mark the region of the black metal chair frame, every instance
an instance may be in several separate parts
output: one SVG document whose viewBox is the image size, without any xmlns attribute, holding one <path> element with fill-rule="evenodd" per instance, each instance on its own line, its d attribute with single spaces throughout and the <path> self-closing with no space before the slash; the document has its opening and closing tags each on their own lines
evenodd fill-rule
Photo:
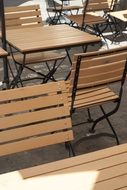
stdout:
<svg viewBox="0 0 127 190">
<path fill-rule="evenodd" d="M 108 21 L 108 19 L 103 16 L 103 17 L 105 20 L 105 22 L 103 23 L 96 23 L 91 25 L 90 25 L 86 23 L 85 22 L 86 15 L 88 14 L 87 8 L 89 3 L 89 0 L 86 0 L 84 4 L 83 11 L 83 15 L 82 22 L 81 26 L 78 26 L 78 24 L 74 22 L 72 20 L 70 23 L 71 26 L 79 28 L 79 29 L 87 31 L 92 34 L 94 34 L 98 36 L 100 36 L 106 41 L 104 36 L 103 33 L 109 24 Z M 102 26 L 102 24 L 104 25 L 104 28 L 101 30 L 100 31 L 100 26 Z M 76 24 L 76 26 L 74 25 Z"/>
<path fill-rule="evenodd" d="M 56 71 L 60 66 L 63 62 L 64 61 L 66 57 L 66 55 L 64 59 L 60 60 L 54 60 L 53 66 L 54 67 L 50 68 L 48 63 L 46 62 L 44 62 L 48 70 L 48 73 L 46 74 L 41 73 L 43 72 L 39 72 L 34 69 L 33 69 L 25 64 L 27 54 L 24 53 L 23 56 L 22 60 L 22 64 L 21 64 L 15 60 L 15 56 L 13 55 L 18 51 L 14 51 L 12 47 L 8 43 L 10 51 L 10 56 L 11 54 L 12 58 L 15 68 L 17 72 L 16 76 L 14 76 L 13 69 L 12 70 L 11 65 L 8 60 L 8 65 L 12 76 L 13 78 L 14 79 L 10 82 L 9 87 L 10 88 L 15 88 L 16 85 L 18 88 L 18 84 L 19 82 L 22 87 L 23 87 L 23 82 L 33 80 L 38 79 L 42 80 L 42 83 L 45 83 L 49 81 L 49 80 L 54 81 L 56 81 L 56 78 L 55 80 L 54 75 Z M 30 78 L 26 79 L 22 79 L 21 76 L 24 69 L 24 68 L 38 75 L 35 77 Z"/>
<path fill-rule="evenodd" d="M 72 14 L 72 10 L 71 9 L 69 10 L 63 10 L 65 5 L 65 1 L 67 6 L 68 4 L 69 6 L 70 0 L 61 0 L 61 4 L 56 3 L 55 0 L 51 0 L 53 5 L 54 6 L 50 8 L 50 5 L 48 9 L 47 7 L 47 12 L 49 17 L 48 19 L 48 23 L 51 24 L 62 24 L 64 23 L 60 21 L 63 20 L 65 24 L 66 22 L 67 24 L 65 16 L 69 11 L 71 15 Z M 77 15 L 78 13 L 79 9 L 77 6 L 76 13 Z M 54 16 L 51 17 L 50 12 L 54 13 Z"/>
<path fill-rule="evenodd" d="M 87 109 L 89 118 L 88 121 L 93 122 L 91 129 L 90 129 L 88 134 L 86 135 L 89 137 L 90 137 L 95 133 L 95 129 L 98 123 L 104 119 L 106 119 L 107 122 L 113 133 L 113 135 L 107 133 L 103 135 L 107 135 L 116 139 L 117 146 L 118 145 L 120 144 L 119 139 L 115 130 L 111 123 L 111 121 L 109 119 L 110 116 L 117 112 L 120 106 L 121 102 L 121 100 L 123 92 L 123 86 L 126 78 L 127 68 L 127 59 L 126 62 L 123 74 L 121 81 L 120 89 L 119 92 L 119 96 L 118 94 L 119 98 L 113 103 L 117 103 L 116 104 L 115 108 L 110 111 L 107 114 L 105 111 L 102 105 L 99 106 L 103 114 L 102 116 L 93 121 L 91 117 L 90 111 L 88 107 Z M 74 76 L 72 92 L 71 105 L 71 113 L 72 115 L 75 110 L 74 105 L 74 103 L 76 96 L 77 87 L 79 74 L 80 68 L 82 57 L 80 54 L 77 59 L 76 66 L 76 71 Z M 102 135 L 101 133 L 98 135 Z"/>
</svg>

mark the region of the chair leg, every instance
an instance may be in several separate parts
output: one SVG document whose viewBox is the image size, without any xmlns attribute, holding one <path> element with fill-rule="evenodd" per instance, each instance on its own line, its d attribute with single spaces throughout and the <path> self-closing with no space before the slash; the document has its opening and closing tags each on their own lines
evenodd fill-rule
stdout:
<svg viewBox="0 0 127 190">
<path fill-rule="evenodd" d="M 87 108 L 88 116 L 88 122 L 93 122 L 93 120 L 91 116 L 90 110 L 91 109 Z"/>
<path fill-rule="evenodd" d="M 115 138 L 116 138 L 117 145 L 121 144 L 120 143 L 117 135 L 108 117 L 115 113 L 116 113 L 117 109 L 118 111 L 118 106 L 116 106 L 116 108 L 112 111 L 108 112 L 110 113 L 105 113 L 105 112 L 102 106 L 100 106 L 101 109 L 104 115 L 94 121 L 92 128 L 88 131 L 92 134 L 95 132 L 95 128 L 98 123 L 104 119 L 106 119 L 113 133 Z"/>
<path fill-rule="evenodd" d="M 65 148 L 68 149 L 69 153 L 69 157 L 74 156 L 75 156 L 75 154 L 74 150 L 70 141 L 66 142 L 65 143 Z"/>
</svg>

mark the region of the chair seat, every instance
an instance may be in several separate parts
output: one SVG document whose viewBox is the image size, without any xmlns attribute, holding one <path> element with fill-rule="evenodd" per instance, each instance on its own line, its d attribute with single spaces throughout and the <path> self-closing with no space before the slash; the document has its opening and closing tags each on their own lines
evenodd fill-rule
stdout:
<svg viewBox="0 0 127 190">
<path fill-rule="evenodd" d="M 53 7 L 46 8 L 48 9 L 46 10 L 50 12 L 63 11 L 68 11 L 80 9 L 83 7 L 81 6 L 76 5 L 74 6 L 67 6 L 69 5 L 65 6 L 61 7 L 63 6 Z"/>
<path fill-rule="evenodd" d="M 33 62 L 33 64 L 39 62 L 52 61 L 58 59 L 56 60 L 60 59 L 64 59 L 66 57 L 66 53 L 65 52 L 51 51 L 47 51 L 45 52 L 39 52 L 35 53 L 27 54 L 26 58 L 26 62 L 24 63 L 28 64 L 32 64 Z M 21 64 L 23 63 L 23 55 L 19 53 L 15 53 L 14 55 L 15 61 Z M 9 58 L 10 59 L 12 59 L 11 55 Z"/>
<path fill-rule="evenodd" d="M 74 108 L 89 107 L 95 106 L 96 105 L 100 105 L 105 102 L 107 103 L 109 100 L 109 102 L 114 100 L 114 101 L 118 99 L 120 99 L 118 98 L 120 97 L 109 88 L 104 86 L 102 87 L 98 87 L 86 90 L 87 89 L 83 90 L 77 91 L 75 100 L 74 104 Z M 71 105 L 71 98 L 69 98 L 70 102 Z"/>
<path fill-rule="evenodd" d="M 106 22 L 106 18 L 105 20 L 103 17 L 96 15 L 94 15 L 89 13 L 85 15 L 85 19 L 84 22 L 86 25 L 89 24 L 100 24 Z M 68 19 L 73 22 L 79 25 L 80 27 L 82 24 L 83 18 L 83 14 L 78 14 L 80 15 L 71 15 L 67 16 Z"/>
</svg>

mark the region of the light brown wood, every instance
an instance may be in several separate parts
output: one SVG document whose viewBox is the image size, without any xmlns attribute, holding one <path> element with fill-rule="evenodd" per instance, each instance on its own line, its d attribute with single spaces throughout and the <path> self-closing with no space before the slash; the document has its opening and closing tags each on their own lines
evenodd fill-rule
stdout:
<svg viewBox="0 0 127 190">
<path fill-rule="evenodd" d="M 57 6 L 51 6 L 53 7 L 49 6 L 47 7 L 47 11 L 50 12 L 60 12 L 62 14 L 66 14 L 64 13 L 68 11 L 70 13 L 68 14 L 73 13 L 70 11 L 76 10 L 77 11 L 81 9 L 82 9 L 83 5 L 77 5 L 79 4 L 75 5 L 71 5 L 71 2 L 74 0 L 70 0 L 68 5 L 65 5 L 63 0 L 63 2 L 60 2 L 62 3 L 58 5 L 58 1 L 57 4 Z M 56 2 L 53 0 L 55 5 Z"/>
<path fill-rule="evenodd" d="M 54 50 L 54 51 L 39 52 L 30 54 L 27 54 L 25 64 L 30 64 L 34 63 L 32 64 L 38 63 L 44 61 L 44 62 L 47 61 L 54 61 L 56 58 L 56 60 L 63 59 L 65 58 L 66 54 L 65 52 L 59 52 Z M 14 54 L 14 57 L 17 62 L 21 64 L 23 63 L 23 55 L 18 53 Z M 12 60 L 12 58 L 10 55 L 9 59 Z M 51 62 L 52 64 L 54 63 L 52 62 Z"/>
<path fill-rule="evenodd" d="M 73 139 L 72 127 L 69 108 L 67 97 L 67 92 L 65 83 L 66 82 L 63 81 L 59 82 L 49 83 L 41 85 L 29 86 L 21 88 L 8 90 L 0 92 L 1 99 L 0 104 L 0 156 L 6 155 L 18 152 L 24 151 L 58 143 L 67 142 Z"/>
<path fill-rule="evenodd" d="M 99 42 L 100 40 L 100 38 L 89 34 L 79 30 L 77 30 L 69 26 L 65 25 L 53 25 L 55 26 L 36 27 L 36 29 L 32 28 L 13 29 L 7 31 L 7 41 L 14 47 L 21 52 L 27 53 L 28 52 L 43 51 L 51 49 L 62 49 L 66 47 L 72 47 L 82 45 Z M 36 36 L 35 33 L 35 29 L 36 31 Z"/>
<path fill-rule="evenodd" d="M 31 5 L 27 6 L 22 6 L 6 7 L 5 10 L 5 22 L 7 29 L 17 28 L 28 27 L 32 25 L 32 26 L 36 26 L 43 25 L 42 19 L 41 17 L 40 6 L 38 5 Z"/>
<path fill-rule="evenodd" d="M 87 7 L 87 11 L 97 11 L 102 10 L 100 11 L 105 10 L 109 10 L 109 7 L 108 0 L 89 0 L 88 6 Z"/>
<path fill-rule="evenodd" d="M 123 10 L 119 11 L 116 11 L 108 13 L 109 15 L 118 19 L 124 22 L 127 22 L 127 10 Z"/>
<path fill-rule="evenodd" d="M 44 92 L 47 92 L 47 94 L 51 94 L 57 92 L 58 90 L 59 89 L 63 91 L 63 92 L 66 91 L 66 87 L 64 82 L 59 82 L 55 83 L 48 83 L 48 86 L 47 84 L 43 84 L 43 88 L 42 89 L 42 85 L 27 86 L 27 89 L 26 87 L 22 88 L 18 88 L 18 89 L 16 88 L 12 90 L 14 91 L 10 90 L 6 90 L 6 94 L 5 91 L 0 91 L 0 102 L 3 101 L 22 99 L 25 99 L 27 97 L 40 96 L 46 93 Z"/>
<path fill-rule="evenodd" d="M 5 50 L 0 47 L 0 57 L 4 57 L 8 55 L 8 54 Z"/>
<path fill-rule="evenodd" d="M 121 144 L 123 145 L 116 146 L 85 154 L 79 156 L 73 157 L 58 161 L 29 168 L 18 171 L 15 171 L 0 175 L 0 188 L 3 190 L 9 190 L 11 185 L 14 190 L 19 189 L 19 190 L 30 189 L 37 190 L 35 189 L 41 190 L 43 189 L 48 190 L 55 189 L 57 190 L 62 189 L 62 190 L 66 189 L 75 190 L 78 188 L 78 190 L 84 190 L 103 190 L 101 189 L 108 190 L 106 189 L 112 190 L 117 189 L 126 190 L 127 184 L 127 144 Z"/>
<path fill-rule="evenodd" d="M 69 81 L 67 83 L 69 102 L 70 100 L 70 107 L 71 105 L 72 99 L 72 94 L 74 78 L 76 71 L 76 64 L 79 56 L 81 56 L 80 68 L 79 73 L 77 84 L 76 94 L 74 102 L 74 108 L 91 107 L 91 106 L 102 105 L 102 104 L 110 101 L 112 102 L 119 99 L 119 91 L 115 92 L 111 86 L 108 84 L 120 81 L 121 81 L 122 78 L 127 56 L 127 48 L 125 47 L 121 49 L 117 48 L 113 50 L 108 50 L 104 51 L 96 52 L 81 54 L 74 55 L 74 61 L 72 65 L 72 70 Z M 70 80 L 70 85 L 69 83 Z"/>
<path fill-rule="evenodd" d="M 126 163 L 127 145 L 127 144 L 123 144 L 123 145 L 111 147 L 106 149 L 100 150 L 102 151 L 97 151 L 90 153 L 74 157 L 55 162 L 42 165 L 29 168 L 21 170 L 20 171 L 24 179 L 25 178 L 43 174 L 51 175 L 49 174 L 60 172 L 60 170 L 69 170 L 70 167 L 72 171 L 76 167 L 82 167 L 83 164 L 86 168 L 86 172 L 88 170 L 92 170 L 103 168 L 101 167 L 106 168 L 124 163 Z M 99 162 L 103 163 L 102 164 L 101 166 Z M 105 161 L 108 160 L 108 162 Z M 94 169 L 93 167 L 94 165 Z"/>
<path fill-rule="evenodd" d="M 55 131 L 53 134 L 49 134 L 44 136 L 32 136 L 32 137 L 27 139 L 21 140 L 18 139 L 18 141 L 0 145 L 0 156 L 2 156 L 15 153 L 24 151 L 34 149 L 41 147 L 47 146 L 49 145 L 56 144 L 64 142 L 67 142 L 73 140 L 73 135 L 72 131 L 68 131 L 58 132 Z"/>
<path fill-rule="evenodd" d="M 89 0 L 88 2 L 84 1 L 83 13 L 82 14 L 68 15 L 66 16 L 72 23 L 77 25 L 78 26 L 82 28 L 83 26 L 85 29 L 85 26 L 90 25 L 91 28 L 94 25 L 104 23 L 106 24 L 107 20 L 102 15 L 101 17 L 99 13 L 98 15 L 98 11 L 104 12 L 108 12 L 110 9 L 109 4 L 107 0 L 101 0 L 103 1 L 99 0 L 100 1 L 96 0 Z"/>
<path fill-rule="evenodd" d="M 5 10 L 5 22 L 7 30 L 21 28 L 33 28 L 31 29 L 36 31 L 36 27 L 41 26 L 43 26 L 42 18 L 41 15 L 40 6 L 35 4 L 35 5 L 22 6 L 6 7 Z M 48 52 L 48 51 L 46 52 L 41 52 L 32 54 L 28 54 L 25 61 L 26 64 L 39 63 L 39 62 L 52 61 L 62 59 L 64 59 L 66 55 L 65 51 L 64 53 L 63 53 L 55 51 Z M 21 64 L 23 63 L 23 55 L 18 52 L 19 53 L 13 53 L 13 57 L 15 58 L 15 61 Z M 13 61 L 13 58 L 10 56 L 8 57 L 10 61 Z M 16 39 L 16 34 L 17 32 L 15 30 L 15 37 Z M 35 31 L 34 32 L 34 34 L 33 39 L 35 35 Z M 29 36 L 26 37 L 29 38 Z M 53 63 L 54 65 L 54 62 Z"/>
</svg>

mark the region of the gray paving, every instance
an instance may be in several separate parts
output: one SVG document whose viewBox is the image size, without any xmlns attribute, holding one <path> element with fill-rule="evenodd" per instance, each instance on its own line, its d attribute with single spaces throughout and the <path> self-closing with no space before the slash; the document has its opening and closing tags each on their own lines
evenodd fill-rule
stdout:
<svg viewBox="0 0 127 190">
<path fill-rule="evenodd" d="M 47 148 L 42 148 L 35 150 L 30 151 L 16 154 L 5 157 L 0 158 L 0 173 L 2 173 L 28 167 L 53 161 L 61 159 L 68 157 L 68 153 L 66 149 L 65 148 L 64 144 L 59 144 L 61 145 L 57 145 L 51 146 Z M 88 117 L 87 114 L 87 110 L 83 109 L 81 110 L 77 110 L 73 115 L 72 119 L 73 123 L 73 127 L 75 139 L 72 143 L 72 144 L 77 155 L 84 154 L 97 150 L 98 150 L 116 145 L 115 139 L 112 138 L 104 135 L 99 136 L 97 135 L 93 136 L 90 138 L 86 138 L 86 135 L 92 124 L 86 122 Z M 127 92 L 127 82 L 125 82 L 123 97 L 121 105 L 119 110 L 115 115 L 111 117 L 111 120 L 116 130 L 119 137 L 120 141 L 121 144 L 127 142 L 127 100 L 126 96 Z M 59 79 L 64 79 L 66 71 L 67 72 L 69 72 L 70 67 L 67 59 L 65 63 L 59 70 L 56 76 Z M 97 131 L 96 129 L 97 134 L 103 134 L 106 132 L 111 132 L 109 127 L 108 126 L 106 121 L 102 121 L 97 127 Z M 11 1 L 9 0 L 5 0 L 5 5 L 9 6 L 12 5 L 19 5 L 26 2 L 25 0 L 15 0 Z M 97 118 L 101 113 L 99 108 L 91 108 L 91 112 L 92 116 L 93 119 Z M 94 51 L 92 50 L 102 49 L 106 48 L 105 44 L 101 44 L 93 46 L 89 46 L 88 51 Z M 126 45 L 126 41 L 122 41 L 115 43 L 117 44 L 113 44 L 112 45 L 110 41 L 108 41 L 110 49 L 115 47 L 118 46 Z M 75 52 L 81 52 L 81 48 L 76 48 L 71 51 L 71 56 L 72 54 L 72 57 Z M 108 110 L 111 109 L 113 105 L 109 105 L 105 107 L 107 111 Z M 35 64 L 36 69 L 44 69 L 41 64 L 37 67 Z M 28 77 L 29 73 L 24 73 L 24 76 Z M 3 71 L 1 66 L 0 70 L 1 76 Z M 31 85 L 35 83 L 30 83 L 32 84 L 28 84 L 26 85 Z M 115 88 L 117 89 L 118 87 L 116 84 Z"/>
</svg>

